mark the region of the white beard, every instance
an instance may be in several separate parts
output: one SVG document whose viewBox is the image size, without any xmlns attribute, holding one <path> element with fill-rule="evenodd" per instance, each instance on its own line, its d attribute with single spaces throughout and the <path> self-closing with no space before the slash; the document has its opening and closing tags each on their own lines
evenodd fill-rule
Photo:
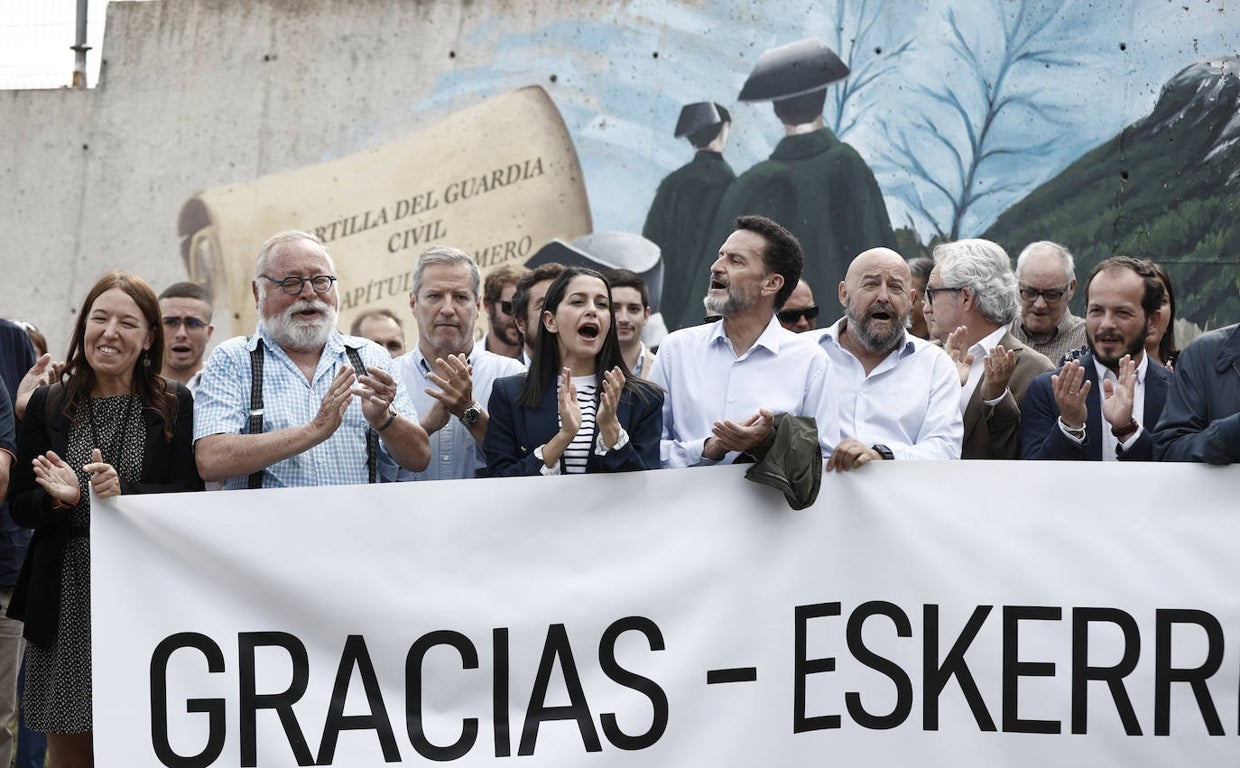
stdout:
<svg viewBox="0 0 1240 768">
<path fill-rule="evenodd" d="M 298 351 L 313 351 L 322 348 L 336 327 L 338 316 L 337 309 L 318 299 L 300 299 L 278 315 L 263 317 L 260 322 L 270 336 L 283 348 Z M 295 313 L 310 308 L 318 309 L 321 313 L 318 319 L 311 321 L 304 320 L 294 317 Z"/>
</svg>

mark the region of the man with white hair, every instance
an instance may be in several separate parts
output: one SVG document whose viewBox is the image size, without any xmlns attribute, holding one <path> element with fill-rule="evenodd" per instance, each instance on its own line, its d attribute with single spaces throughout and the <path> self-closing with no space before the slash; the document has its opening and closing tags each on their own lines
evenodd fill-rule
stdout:
<svg viewBox="0 0 1240 768">
<path fill-rule="evenodd" d="M 1014 337 L 1045 356 L 1056 365 L 1069 353 L 1086 346 L 1085 320 L 1072 314 L 1068 309 L 1077 283 L 1075 276 L 1073 255 L 1064 246 L 1048 241 L 1039 241 L 1027 245 L 1018 256 L 1015 272 L 1020 299 L 1020 316 L 1011 323 L 1011 332 Z"/>
<path fill-rule="evenodd" d="M 212 354 L 195 398 L 195 454 L 202 479 L 222 482 L 225 489 L 346 484 L 376 482 L 382 451 L 403 468 L 419 472 L 429 461 L 428 438 L 400 381 L 391 374 L 392 360 L 387 351 L 368 339 L 341 335 L 336 329 L 339 299 L 334 265 L 326 248 L 314 235 L 290 230 L 271 237 L 259 250 L 252 287 L 260 318 L 255 334 L 224 341 Z"/>
<path fill-rule="evenodd" d="M 1049 359 L 1018 341 L 1007 328 L 1017 314 L 1017 282 L 1006 253 L 995 243 L 975 238 L 938 245 L 934 250 L 935 264 L 926 283 L 923 311 L 935 338 L 941 342 L 957 365 L 961 381 L 960 406 L 965 423 L 961 459 L 1018 459 L 1020 455 L 1020 406 L 1029 383 L 1035 376 L 1055 368 Z"/>
</svg>

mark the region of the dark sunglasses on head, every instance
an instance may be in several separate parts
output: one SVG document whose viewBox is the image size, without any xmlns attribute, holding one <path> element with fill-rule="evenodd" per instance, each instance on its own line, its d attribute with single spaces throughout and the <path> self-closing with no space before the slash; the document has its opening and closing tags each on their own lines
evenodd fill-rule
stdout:
<svg viewBox="0 0 1240 768">
<path fill-rule="evenodd" d="M 195 317 L 189 316 L 180 317 L 176 316 L 165 316 L 162 321 L 165 328 L 170 331 L 174 331 L 183 323 L 188 330 L 201 330 L 209 324 Z"/>
<path fill-rule="evenodd" d="M 812 306 L 807 308 L 797 309 L 786 309 L 778 312 L 777 314 L 781 323 L 792 324 L 798 323 L 803 316 L 807 320 L 812 320 L 816 319 L 819 313 L 819 306 Z"/>
</svg>

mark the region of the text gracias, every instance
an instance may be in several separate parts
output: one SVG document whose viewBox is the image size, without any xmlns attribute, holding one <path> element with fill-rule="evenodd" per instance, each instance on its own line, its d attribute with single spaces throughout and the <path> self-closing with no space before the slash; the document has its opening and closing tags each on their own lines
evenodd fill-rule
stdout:
<svg viewBox="0 0 1240 768">
<path fill-rule="evenodd" d="M 238 633 L 240 766 L 257 766 L 257 713 L 263 709 L 275 712 L 298 765 L 332 765 L 341 731 L 373 731 L 387 763 L 401 761 L 394 730 L 363 636 L 348 635 L 338 666 L 317 753 L 313 755 L 293 707 L 308 689 L 310 668 L 306 647 L 296 636 L 281 632 Z M 574 721 L 586 753 L 603 751 L 599 730 L 614 748 L 637 751 L 655 745 L 665 732 L 669 721 L 668 697 L 658 683 L 617 663 L 616 643 L 627 631 L 643 634 L 652 653 L 666 650 L 663 633 L 652 619 L 634 616 L 615 621 L 602 633 L 598 648 L 599 669 L 610 681 L 646 696 L 654 715 L 644 733 L 625 733 L 614 713 L 592 714 L 564 624 L 552 624 L 548 629 L 521 732 L 517 755 L 534 755 L 540 726 L 551 721 Z M 964 656 L 995 607 L 978 605 L 944 656 L 940 658 L 939 605 L 923 605 L 922 729 L 939 730 L 939 699 L 950 682 L 956 681 L 980 731 L 1055 734 L 1063 730 L 1060 721 L 1023 719 L 1017 712 L 1017 688 L 1021 677 L 1055 677 L 1055 663 L 1019 660 L 1019 624 L 1030 621 L 1062 621 L 1064 608 L 1040 606 L 1002 606 L 1002 669 L 1001 727 L 996 725 Z M 1117 608 L 1072 608 L 1071 733 L 1087 733 L 1088 682 L 1103 682 L 1127 735 L 1143 734 L 1123 679 L 1136 669 L 1141 647 L 1140 629 L 1131 614 Z M 1221 668 L 1224 641 L 1221 624 L 1210 613 L 1194 610 L 1158 610 L 1155 617 L 1154 734 L 1170 733 L 1171 685 L 1188 684 L 1210 735 L 1225 734 L 1206 682 Z M 222 753 L 226 737 L 226 699 L 196 698 L 187 700 L 183 712 L 208 716 L 208 738 L 203 750 L 190 756 L 177 753 L 170 744 L 167 668 L 174 653 L 195 650 L 205 658 L 209 673 L 225 673 L 224 653 L 215 641 L 201 633 L 185 632 L 166 637 L 151 654 L 152 747 L 162 763 L 171 768 L 200 768 L 213 765 Z M 858 691 L 844 693 L 844 710 L 853 723 L 868 729 L 892 729 L 905 723 L 913 708 L 913 680 L 903 668 L 865 646 L 861 633 L 866 622 L 880 617 L 892 623 L 898 637 L 913 637 L 912 624 L 906 612 L 893 602 L 871 601 L 853 608 L 845 624 L 846 646 L 852 659 L 886 677 L 897 689 L 893 710 L 877 714 L 867 710 Z M 423 730 L 422 664 L 428 652 L 439 646 L 457 650 L 465 670 L 479 668 L 478 646 L 462 633 L 443 629 L 422 635 L 411 646 L 405 661 L 405 729 L 411 747 L 425 759 L 442 762 L 462 758 L 478 744 L 479 718 L 463 718 L 459 738 L 451 744 L 432 744 Z M 835 657 L 807 657 L 809 625 L 842 616 L 840 602 L 796 606 L 795 611 L 794 698 L 791 724 L 794 733 L 841 728 L 842 715 L 806 713 L 806 688 L 811 676 L 835 671 Z M 492 743 L 495 757 L 510 757 L 508 628 L 492 629 Z M 256 690 L 256 650 L 282 648 L 292 665 L 294 677 L 285 691 L 263 694 Z M 1207 639 L 1206 657 L 1198 667 L 1172 667 L 1171 638 L 1176 625 L 1201 630 Z M 1090 633 L 1103 625 L 1119 629 L 1124 638 L 1124 656 L 1111 666 L 1090 666 L 1087 651 Z M 369 715 L 345 715 L 347 693 L 353 677 L 359 678 L 367 699 Z M 556 669 L 561 673 L 570 704 L 550 706 L 545 701 Z"/>
</svg>

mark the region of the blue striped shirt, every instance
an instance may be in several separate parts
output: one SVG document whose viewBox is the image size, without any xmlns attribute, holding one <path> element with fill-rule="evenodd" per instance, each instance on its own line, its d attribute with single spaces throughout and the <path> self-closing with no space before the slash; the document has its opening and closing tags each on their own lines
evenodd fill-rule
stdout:
<svg viewBox="0 0 1240 768">
<path fill-rule="evenodd" d="M 392 359 L 385 349 L 366 339 L 342 335 L 334 331 L 326 344 L 311 382 L 261 327 L 254 336 L 229 338 L 214 350 L 204 370 L 195 398 L 194 441 L 215 434 L 248 434 L 251 376 L 251 353 L 261 336 L 264 343 L 263 381 L 264 433 L 306 424 L 314 418 L 340 366 L 349 364 L 345 345 L 357 348 L 365 365 L 393 373 Z M 368 483 L 366 425 L 360 401 L 356 396 L 347 408 L 342 423 L 331 437 L 306 451 L 269 466 L 264 470 L 263 487 L 293 487 Z M 398 389 L 394 405 L 400 414 L 416 422 L 418 417 L 400 377 L 394 375 Z M 233 477 L 224 482 L 223 489 L 247 488 L 248 477 Z M 380 453 L 386 453 L 380 441 Z"/>
</svg>

